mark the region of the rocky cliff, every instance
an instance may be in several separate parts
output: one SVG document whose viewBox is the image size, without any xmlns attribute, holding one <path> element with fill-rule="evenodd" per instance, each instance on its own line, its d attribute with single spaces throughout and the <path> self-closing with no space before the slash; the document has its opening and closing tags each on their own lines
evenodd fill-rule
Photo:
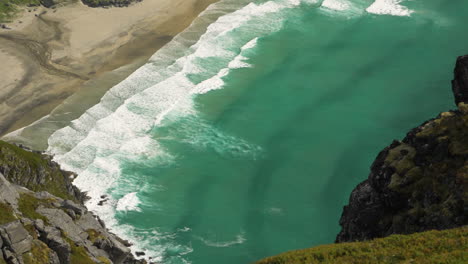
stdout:
<svg viewBox="0 0 468 264">
<path fill-rule="evenodd" d="M 337 237 L 336 242 L 358 241 L 387 236 L 391 234 L 407 234 L 434 229 L 446 229 L 461 226 L 468 224 L 468 73 L 468 56 L 458 57 L 455 70 L 455 78 L 452 82 L 452 87 L 458 109 L 440 114 L 437 118 L 430 120 L 410 131 L 402 141 L 395 141 L 380 153 L 372 165 L 369 177 L 352 191 L 349 203 L 344 209 L 340 222 L 342 229 Z"/>
<path fill-rule="evenodd" d="M 99 263 L 147 263 L 135 259 L 128 248 L 129 244 L 108 231 L 103 222 L 84 207 L 83 202 L 86 196 L 71 184 L 74 174 L 60 170 L 58 165 L 51 161 L 50 157 L 37 153 L 28 151 L 16 146 L 0 141 L 0 263 L 21 264 L 71 263 L 76 264 Z"/>
</svg>

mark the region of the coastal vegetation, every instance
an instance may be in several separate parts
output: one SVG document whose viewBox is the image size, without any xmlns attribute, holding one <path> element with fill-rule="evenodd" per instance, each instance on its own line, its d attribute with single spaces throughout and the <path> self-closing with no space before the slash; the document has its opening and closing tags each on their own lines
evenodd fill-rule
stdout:
<svg viewBox="0 0 468 264">
<path fill-rule="evenodd" d="M 40 207 L 38 206 L 48 207 L 52 207 L 51 203 L 55 202 L 54 201 L 53 199 L 39 199 L 32 195 L 30 194 L 24 193 L 20 195 L 20 197 L 18 201 L 18 208 L 20 212 L 22 212 L 23 216 L 32 219 L 40 219 L 44 221 L 44 223 L 48 223 L 48 219 L 44 216 L 40 214 L 35 211 Z"/>
<path fill-rule="evenodd" d="M 465 263 L 468 258 L 468 227 L 464 227 L 441 231 L 429 231 L 407 235 L 394 235 L 387 237 L 364 242 L 356 242 L 324 245 L 308 249 L 293 251 L 264 259 L 255 264 L 297 264 L 332 263 L 337 264 L 344 263 L 348 264 L 395 263 L 449 263 L 458 264 Z"/>
<path fill-rule="evenodd" d="M 73 173 L 62 171 L 58 165 L 52 162 L 50 157 L 37 152 L 32 152 L 0 140 L 0 172 L 9 180 L 17 183 L 33 191 L 47 191 L 52 194 L 61 198 L 75 200 L 82 199 L 82 195 L 72 184 Z"/>
<path fill-rule="evenodd" d="M 0 2 L 0 23 L 10 22 L 20 10 L 23 7 L 36 7 L 40 6 L 51 7 L 59 3 L 66 2 L 75 2 L 79 0 L 5 0 Z M 135 2 L 140 2 L 143 0 L 82 0 L 83 4 L 92 7 L 102 7 L 109 6 L 124 7 L 129 5 Z"/>
<path fill-rule="evenodd" d="M 39 0 L 6 0 L 0 2 L 0 22 L 9 22 L 19 10 L 19 7 L 24 6 L 37 6 L 41 5 L 41 1 Z"/>
</svg>

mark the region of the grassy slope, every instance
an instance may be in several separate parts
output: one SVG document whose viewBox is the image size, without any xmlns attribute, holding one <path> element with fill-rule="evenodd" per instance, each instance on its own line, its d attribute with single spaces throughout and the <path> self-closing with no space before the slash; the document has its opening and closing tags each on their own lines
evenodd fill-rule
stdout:
<svg viewBox="0 0 468 264">
<path fill-rule="evenodd" d="M 41 154 L 30 152 L 11 144 L 1 141 L 0 142 L 0 170 L 9 181 L 23 186 L 33 191 L 47 191 L 52 194 L 61 198 L 75 200 L 70 194 L 67 189 L 65 180 L 68 175 L 60 170 L 58 166 L 51 166 L 50 161 L 44 158 Z M 39 184 L 34 180 L 35 176 L 36 178 L 41 177 L 43 181 Z M 6 167 L 9 170 L 5 171 Z"/>
<path fill-rule="evenodd" d="M 346 243 L 325 245 L 312 248 L 288 252 L 261 260 L 255 264 L 297 264 L 330 263 L 338 264 L 343 263 L 350 264 L 354 263 L 358 264 L 375 263 L 451 263 L 456 264 L 468 263 L 468 226 L 442 231 L 430 231 L 408 235 L 394 235 L 384 238 L 363 242 Z"/>
</svg>

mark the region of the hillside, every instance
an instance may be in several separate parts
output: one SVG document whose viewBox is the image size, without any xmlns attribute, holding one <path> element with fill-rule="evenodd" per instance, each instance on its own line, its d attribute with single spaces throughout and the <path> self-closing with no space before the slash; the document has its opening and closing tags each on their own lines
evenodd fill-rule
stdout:
<svg viewBox="0 0 468 264">
<path fill-rule="evenodd" d="M 429 231 L 408 235 L 394 235 L 387 237 L 364 242 L 358 242 L 324 245 L 312 248 L 288 252 L 256 262 L 256 264 L 296 264 L 305 263 L 309 264 L 322 263 L 346 264 L 387 263 L 447 263 L 460 264 L 468 262 L 468 226 L 454 229 L 441 231 Z"/>
</svg>

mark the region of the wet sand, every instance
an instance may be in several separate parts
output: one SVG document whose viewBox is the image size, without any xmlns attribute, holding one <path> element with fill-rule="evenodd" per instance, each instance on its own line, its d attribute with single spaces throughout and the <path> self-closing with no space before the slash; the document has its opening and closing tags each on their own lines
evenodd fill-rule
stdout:
<svg viewBox="0 0 468 264">
<path fill-rule="evenodd" d="M 42 8 L 26 9 L 13 23 L 9 24 L 10 30 L 0 29 L 0 36 L 0 103 L 0 136 L 28 125 L 47 115 L 56 107 L 86 84 L 99 79 L 106 74 L 127 65 L 138 65 L 142 64 L 173 37 L 187 27 L 199 13 L 216 0 L 146 0 L 124 8 L 90 8 L 80 3 L 71 4 L 53 9 Z M 105 90 L 111 88 L 110 83 L 104 83 L 107 87 L 98 87 Z M 122 79 L 131 72 L 126 71 L 123 76 L 118 77 Z"/>
</svg>

